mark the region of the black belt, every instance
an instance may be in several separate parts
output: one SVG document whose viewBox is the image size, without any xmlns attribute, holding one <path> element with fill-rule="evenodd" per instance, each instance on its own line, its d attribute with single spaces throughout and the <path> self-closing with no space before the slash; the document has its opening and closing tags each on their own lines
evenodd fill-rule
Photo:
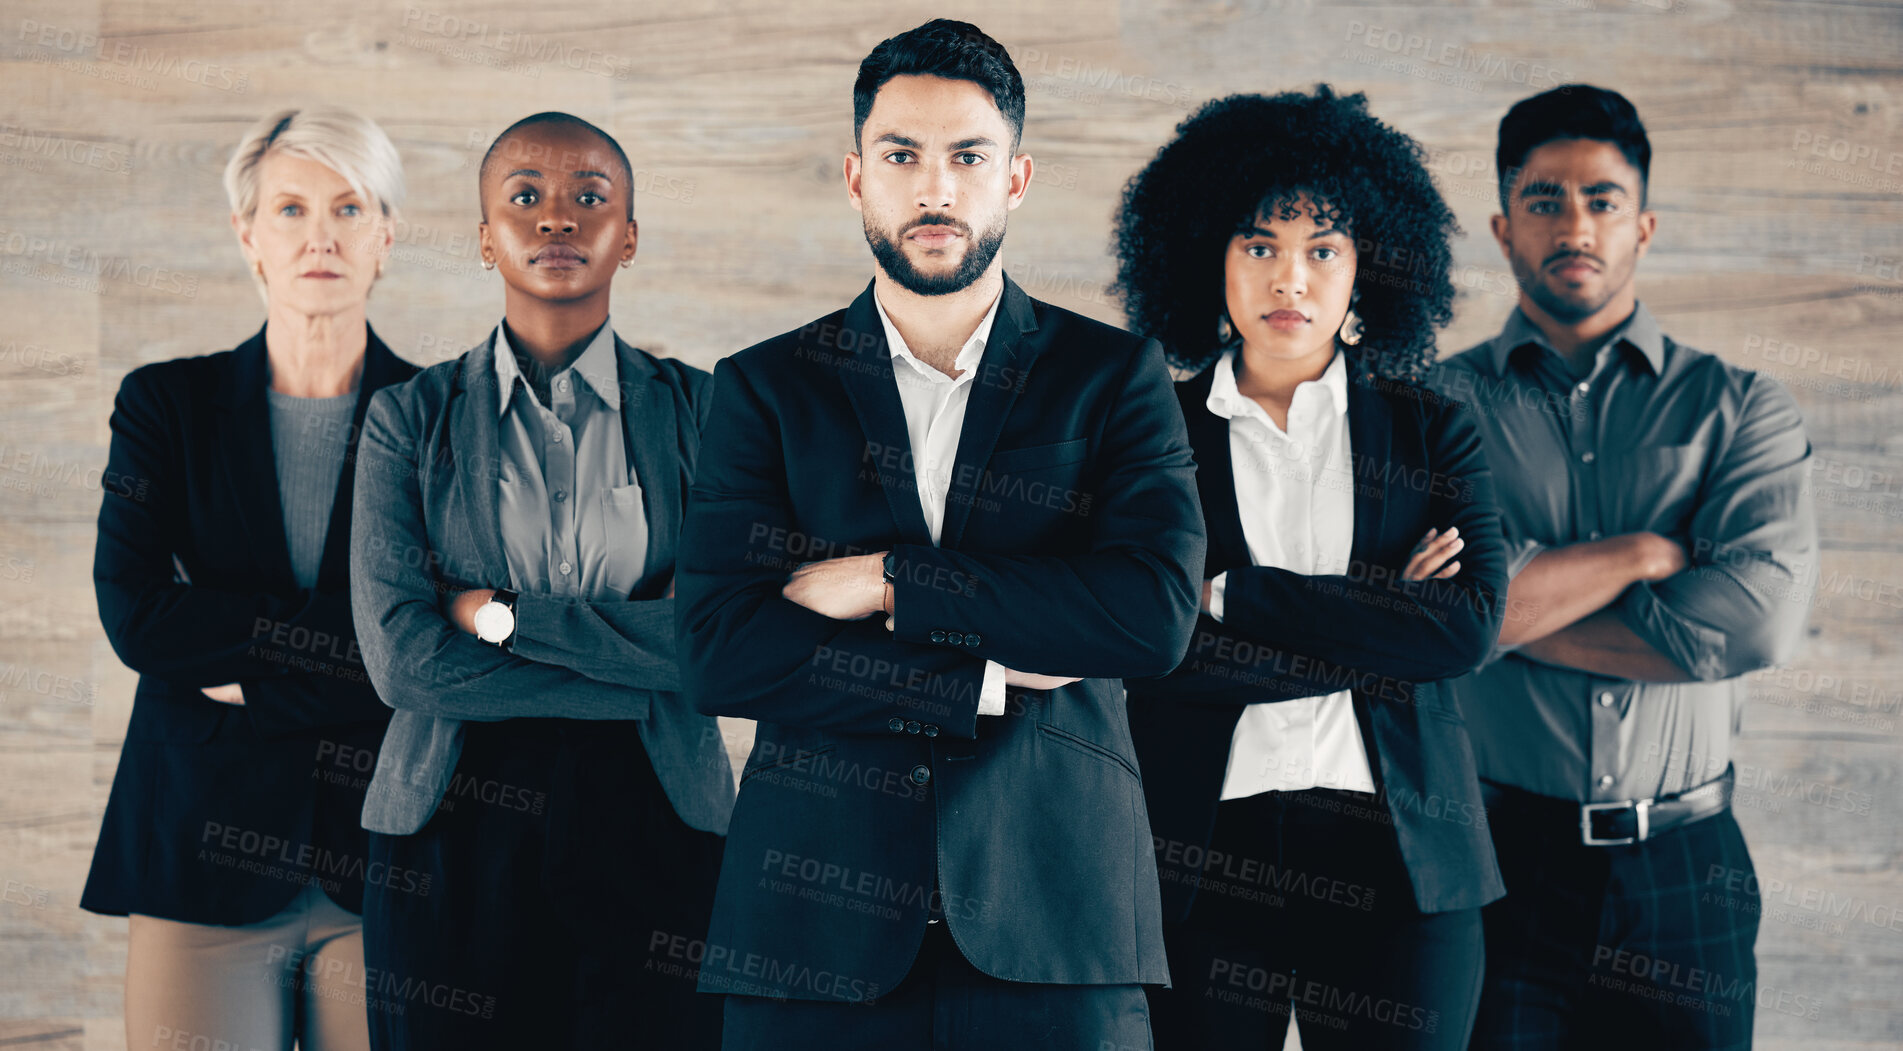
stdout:
<svg viewBox="0 0 1903 1051">
<path fill-rule="evenodd" d="M 1652 799 L 1582 804 L 1532 793 L 1482 780 L 1482 800 L 1490 811 L 1512 812 L 1562 827 L 1576 827 L 1585 846 L 1618 846 L 1634 844 L 1725 811 L 1730 805 L 1736 775 L 1729 766 L 1721 777 L 1676 795 Z"/>
</svg>

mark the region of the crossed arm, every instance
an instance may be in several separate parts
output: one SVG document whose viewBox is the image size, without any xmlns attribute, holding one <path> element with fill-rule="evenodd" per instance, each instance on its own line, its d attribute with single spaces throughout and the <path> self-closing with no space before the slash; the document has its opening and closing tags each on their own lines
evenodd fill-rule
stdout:
<svg viewBox="0 0 1903 1051">
<path fill-rule="evenodd" d="M 488 598 L 488 589 L 448 585 L 434 566 L 459 571 L 432 555 L 419 478 L 430 468 L 418 457 L 416 431 L 386 391 L 373 397 L 360 441 L 351 550 L 352 600 L 365 664 L 384 702 L 393 708 L 454 719 L 492 721 L 521 717 L 636 719 L 646 716 L 650 691 L 677 691 L 680 685 L 675 656 L 673 599 L 589 602 L 525 593 L 516 602 L 516 634 L 509 651 L 476 639 L 472 631 L 473 610 Z"/>
<path fill-rule="evenodd" d="M 1800 638 L 1808 606 L 1808 586 L 1800 578 L 1816 557 L 1814 513 L 1804 476 L 1810 453 L 1796 406 L 1781 385 L 1758 375 L 1747 392 L 1740 419 L 1705 483 L 1688 527 L 1691 550 L 1668 538 L 1644 532 L 1540 551 L 1509 586 L 1510 615 L 1499 641 L 1529 660 L 1630 680 L 1673 682 L 1727 679 L 1786 660 Z"/>
</svg>

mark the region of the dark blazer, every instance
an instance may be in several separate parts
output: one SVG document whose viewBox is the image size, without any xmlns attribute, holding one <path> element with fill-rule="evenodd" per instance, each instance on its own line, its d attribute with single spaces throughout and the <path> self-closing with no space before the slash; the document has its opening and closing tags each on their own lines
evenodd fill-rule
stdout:
<svg viewBox="0 0 1903 1051">
<path fill-rule="evenodd" d="M 1166 982 L 1154 856 L 1122 695 L 1121 677 L 1162 674 L 1179 662 L 1193 623 L 1205 545 L 1189 450 L 1159 345 L 1030 298 L 1009 279 L 969 398 L 939 547 L 932 547 L 918 496 L 894 367 L 869 286 L 849 307 L 720 361 L 715 373 L 715 408 L 687 516 L 679 574 L 683 681 L 702 711 L 761 720 L 735 811 L 700 980 L 703 991 L 858 1001 L 888 989 L 907 972 L 919 947 L 936 887 L 957 945 L 982 972 L 1016 982 L 1095 984 Z M 890 548 L 901 560 L 892 633 L 881 616 L 841 623 L 784 600 L 779 590 L 797 563 Z M 1013 691 L 1004 716 L 976 715 L 986 659 L 1020 670 L 1086 678 L 1054 691 Z"/>
<path fill-rule="evenodd" d="M 624 441 L 642 489 L 649 536 L 644 572 L 625 601 L 589 602 L 527 591 L 516 600 L 516 631 L 506 651 L 452 626 L 439 607 L 449 591 L 507 586 L 509 579 L 498 510 L 499 434 L 493 332 L 487 341 L 375 399 L 366 421 L 357 495 L 358 530 L 351 552 L 353 596 L 367 668 L 386 702 L 396 709 L 362 814 L 365 827 L 388 834 L 411 834 L 425 825 L 446 790 L 460 755 L 463 721 L 529 717 L 639 721 L 638 732 L 667 797 L 683 821 L 700 830 L 724 833 L 734 794 L 733 774 L 716 721 L 693 710 L 680 691 L 675 655 L 674 599 L 663 597 L 671 580 L 685 494 L 698 456 L 710 377 L 700 369 L 650 355 L 615 338 Z"/>
<path fill-rule="evenodd" d="M 357 442 L 366 407 L 377 390 L 416 374 L 370 331 L 356 406 L 315 588 L 300 591 L 293 573 L 283 524 L 266 393 L 268 374 L 264 329 L 232 351 L 147 365 L 128 374 L 116 399 L 94 563 L 95 592 L 105 634 L 121 660 L 140 675 L 130 722 L 81 906 L 105 914 L 141 913 L 196 923 L 243 924 L 275 915 L 314 874 L 337 903 L 360 910 L 367 843 L 355 820 L 388 713 L 370 685 L 359 654 L 348 594 L 348 555 Z M 206 698 L 200 687 L 240 682 L 247 703 L 235 707 Z"/>
<path fill-rule="evenodd" d="M 1478 430 L 1466 412 L 1421 388 L 1362 375 L 1350 382 L 1347 414 L 1354 473 L 1354 524 L 1349 573 L 1334 577 L 1252 566 L 1239 516 L 1230 451 L 1229 422 L 1206 408 L 1214 367 L 1176 385 L 1197 462 L 1197 482 L 1209 532 L 1208 577 L 1227 571 L 1222 623 L 1201 615 L 1184 665 L 1165 679 L 1129 682 L 1129 706 L 1162 872 L 1166 919 L 1186 917 L 1211 836 L 1234 729 L 1246 703 L 1324 695 L 1348 688 L 1381 800 L 1391 815 L 1419 910 L 1430 913 L 1477 907 L 1503 895 L 1462 715 L 1439 682 L 1477 667 L 1498 635 L 1505 601 L 1507 555 Z M 1430 527 L 1457 527 L 1465 541 L 1455 578 L 1410 584 L 1398 579 L 1417 541 Z"/>
</svg>

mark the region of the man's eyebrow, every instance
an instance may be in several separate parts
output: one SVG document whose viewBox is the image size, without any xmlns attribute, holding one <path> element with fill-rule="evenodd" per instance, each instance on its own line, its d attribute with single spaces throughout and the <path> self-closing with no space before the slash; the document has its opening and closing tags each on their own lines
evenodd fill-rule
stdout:
<svg viewBox="0 0 1903 1051">
<path fill-rule="evenodd" d="M 981 136 L 966 139 L 953 143 L 951 149 L 955 151 L 969 149 L 982 146 L 989 147 L 996 147 L 999 142 L 988 137 Z"/>
<path fill-rule="evenodd" d="M 1604 180 L 1582 187 L 1582 192 L 1588 195 L 1594 195 L 1612 193 L 1616 192 L 1622 194 L 1627 192 L 1624 186 L 1616 181 L 1608 180 Z"/>
<path fill-rule="evenodd" d="M 915 149 L 919 148 L 919 144 L 910 138 L 894 132 L 889 132 L 878 137 L 874 142 L 884 142 L 906 148 Z"/>
<path fill-rule="evenodd" d="M 1564 188 L 1560 182 L 1544 179 L 1530 180 L 1521 191 L 1521 196 L 1564 196 Z"/>
</svg>

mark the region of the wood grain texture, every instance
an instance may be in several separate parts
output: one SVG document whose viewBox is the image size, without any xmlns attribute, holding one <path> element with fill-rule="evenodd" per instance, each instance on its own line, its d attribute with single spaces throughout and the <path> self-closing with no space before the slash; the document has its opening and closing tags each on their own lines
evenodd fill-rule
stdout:
<svg viewBox="0 0 1903 1051">
<path fill-rule="evenodd" d="M 1761 985 L 1822 1004 L 1814 1018 L 1760 996 L 1758 1047 L 1842 1051 L 1903 1043 L 1903 766 L 1903 425 L 1903 5 L 1679 0 L 1410 4 L 1275 0 L 1095 0 L 951 5 L 683 0 L 666 4 L 336 3 L 14 0 L 0 16 L 0 540 L 0 1026 L 0 1044 L 117 1049 L 125 925 L 75 908 L 128 716 L 133 680 L 102 640 L 89 579 L 111 398 L 138 364 L 230 348 L 256 329 L 262 314 L 227 225 L 219 173 L 243 128 L 274 107 L 318 103 L 350 105 L 382 122 L 403 153 L 410 194 L 395 256 L 370 305 L 373 324 L 399 354 L 426 365 L 460 353 L 498 320 L 502 295 L 474 258 L 475 164 L 500 128 L 536 109 L 567 109 L 611 129 L 633 158 L 642 241 L 636 266 L 617 278 L 616 329 L 641 345 L 702 365 L 837 307 L 869 280 L 870 259 L 840 183 L 855 65 L 877 40 L 942 13 L 972 19 L 1010 46 L 1028 85 L 1027 147 L 1040 167 L 1026 206 L 1014 214 L 1006 263 L 1033 295 L 1114 322 L 1108 230 L 1121 187 L 1196 103 L 1219 94 L 1332 84 L 1368 92 L 1374 112 L 1420 140 L 1461 225 L 1458 315 L 1441 342 L 1448 353 L 1491 335 L 1512 307 L 1511 282 L 1488 230 L 1495 125 L 1512 101 L 1569 79 L 1615 86 L 1638 104 L 1652 134 L 1659 241 L 1641 268 L 1642 295 L 1675 338 L 1782 379 L 1808 420 L 1823 546 L 1809 642 L 1790 668 L 1754 676 L 1738 754 L 1756 781 L 1739 806 L 1762 880 L 1781 889 L 1760 933 Z M 726 726 L 738 756 L 750 727 Z"/>
</svg>

